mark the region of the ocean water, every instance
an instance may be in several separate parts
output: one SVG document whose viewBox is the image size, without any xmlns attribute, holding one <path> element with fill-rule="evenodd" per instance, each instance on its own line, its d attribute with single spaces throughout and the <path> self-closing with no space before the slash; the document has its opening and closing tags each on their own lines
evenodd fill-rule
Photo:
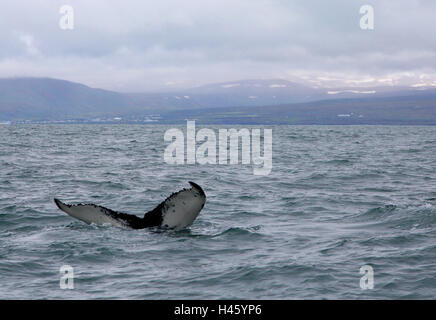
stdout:
<svg viewBox="0 0 436 320">
<path fill-rule="evenodd" d="M 0 299 L 405 299 L 435 299 L 436 292 L 436 127 L 344 126 L 273 126 L 273 169 L 268 176 L 254 176 L 252 165 L 167 165 L 162 158 L 167 144 L 163 138 L 167 126 L 155 125 L 1 125 L 0 133 Z M 140 215 L 151 209 L 173 192 L 187 186 L 190 180 L 200 184 L 207 194 L 207 204 L 190 229 L 179 231 L 127 230 L 106 226 L 87 225 L 64 214 L 53 203 L 54 196 L 71 203 L 91 202 L 124 212 Z M 74 289 L 60 289 L 60 268 L 63 264 L 74 268 Z M 373 267 L 374 288 L 362 290 L 360 268 L 365 265 Z"/>
</svg>

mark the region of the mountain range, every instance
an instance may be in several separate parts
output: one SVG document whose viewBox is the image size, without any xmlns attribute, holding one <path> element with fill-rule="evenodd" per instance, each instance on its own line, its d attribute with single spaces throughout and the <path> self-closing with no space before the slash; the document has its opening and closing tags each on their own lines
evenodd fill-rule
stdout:
<svg viewBox="0 0 436 320">
<path fill-rule="evenodd" d="M 133 98 L 136 104 L 146 106 L 150 109 L 160 109 L 164 106 L 173 110 L 182 109 L 197 109 L 242 106 L 263 106 L 326 100 L 348 99 L 353 98 L 375 98 L 397 96 L 404 96 L 413 95 L 424 91 L 423 88 L 402 87 L 398 86 L 382 86 L 370 88 L 354 87 L 328 88 L 313 87 L 280 79 L 273 79 L 271 80 L 248 80 L 211 84 L 185 90 L 181 91 L 158 93 L 137 93 L 129 94 L 129 97 Z"/>
<path fill-rule="evenodd" d="M 161 122 L 180 122 L 188 117 L 201 119 L 206 123 L 247 123 L 340 124 L 379 123 L 402 124 L 436 124 L 436 88 L 391 86 L 363 88 L 350 87 L 330 88 L 314 87 L 281 79 L 261 80 L 248 80 L 211 84 L 189 89 L 164 92 L 123 93 L 94 88 L 79 83 L 49 78 L 2 78 L 0 82 L 0 121 L 113 118 L 134 119 L 158 113 Z"/>
</svg>

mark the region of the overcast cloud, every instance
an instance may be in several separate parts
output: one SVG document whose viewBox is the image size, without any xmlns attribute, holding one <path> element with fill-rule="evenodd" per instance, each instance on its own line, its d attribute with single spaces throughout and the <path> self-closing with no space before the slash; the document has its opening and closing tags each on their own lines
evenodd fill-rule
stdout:
<svg viewBox="0 0 436 320">
<path fill-rule="evenodd" d="M 17 0 L 2 3 L 0 13 L 0 77 L 21 76 L 39 76 L 60 78 L 84 83 L 91 86 L 121 91 L 169 90 L 175 88 L 195 86 L 208 83 L 246 79 L 260 79 L 279 78 L 325 86 L 348 85 L 436 85 L 436 1 L 416 0 L 379 0 L 375 1 L 355 0 L 308 0 L 304 1 L 254 0 L 239 1 L 231 0 L 162 0 L 158 1 L 130 0 L 123 1 L 105 0 L 34 0 L 30 1 Z M 360 7 L 366 4 L 373 5 L 375 12 L 375 29 L 371 31 L 359 29 Z M 63 30 L 59 27 L 60 7 L 66 4 L 74 7 L 75 30 Z"/>
</svg>

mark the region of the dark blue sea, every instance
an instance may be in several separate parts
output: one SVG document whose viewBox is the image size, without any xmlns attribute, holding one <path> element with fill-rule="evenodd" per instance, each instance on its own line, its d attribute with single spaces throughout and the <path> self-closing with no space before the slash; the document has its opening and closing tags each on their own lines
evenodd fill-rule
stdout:
<svg viewBox="0 0 436 320">
<path fill-rule="evenodd" d="M 253 165 L 170 165 L 164 162 L 164 133 L 171 126 L 156 125 L 0 125 L 0 299 L 436 299 L 436 127 L 374 126 L 272 126 L 273 135 L 272 172 L 265 176 L 253 175 Z M 54 196 L 68 203 L 94 203 L 116 210 L 141 216 L 174 192 L 188 186 L 190 180 L 202 186 L 207 196 L 206 205 L 192 226 L 182 231 L 166 231 L 154 229 L 130 230 L 107 226 L 88 225 L 64 214 L 53 203 Z M 60 289 L 61 269 L 66 264 L 74 269 L 74 289 Z M 361 266 L 370 266 L 373 271 L 373 288 L 361 289 Z M 215 131 L 221 126 L 208 126 Z M 175 126 L 186 131 L 186 126 Z"/>
</svg>

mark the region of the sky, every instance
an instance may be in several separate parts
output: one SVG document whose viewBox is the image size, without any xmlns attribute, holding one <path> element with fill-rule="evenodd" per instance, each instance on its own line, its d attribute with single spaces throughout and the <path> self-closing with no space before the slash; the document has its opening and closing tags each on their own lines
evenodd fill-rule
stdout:
<svg viewBox="0 0 436 320">
<path fill-rule="evenodd" d="M 124 92 L 163 91 L 199 86 L 203 84 L 251 79 L 282 79 L 299 82 L 314 86 L 336 87 L 343 86 L 376 86 L 381 85 L 436 86 L 436 1 L 424 0 L 295 0 L 123 0 L 16 0 L 2 3 L 0 13 L 0 77 L 52 77 L 83 83 L 89 86 Z M 363 30 L 360 26 L 361 15 L 360 8 L 364 5 L 371 5 L 374 10 L 374 30 Z M 61 29 L 60 22 L 65 15 L 59 9 L 66 4 L 74 10 L 74 29 Z"/>
</svg>

